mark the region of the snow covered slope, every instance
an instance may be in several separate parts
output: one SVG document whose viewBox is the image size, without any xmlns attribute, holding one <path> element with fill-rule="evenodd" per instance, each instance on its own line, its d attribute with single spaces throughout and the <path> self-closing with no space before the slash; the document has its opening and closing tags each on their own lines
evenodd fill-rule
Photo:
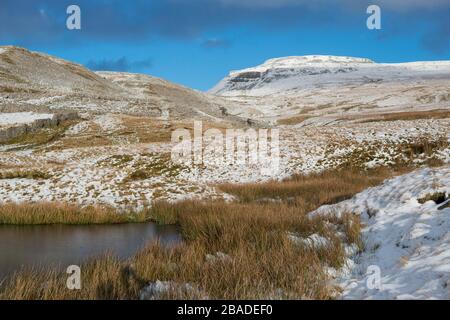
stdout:
<svg viewBox="0 0 450 320">
<path fill-rule="evenodd" d="M 383 185 L 365 190 L 352 199 L 336 205 L 319 208 L 314 214 L 339 214 L 345 212 L 352 212 L 360 215 L 364 227 L 362 231 L 365 251 L 353 257 L 349 264 L 350 272 L 338 280 L 344 290 L 342 298 L 349 299 L 450 299 L 450 166 L 434 169 L 424 169 L 386 181 Z M 367 287 L 369 266 L 376 266 L 380 269 L 381 287 Z"/>
<path fill-rule="evenodd" d="M 220 122 L 223 120 L 238 121 L 235 117 L 224 115 L 221 108 L 227 102 L 220 98 L 182 86 L 178 84 L 172 83 L 163 79 L 147 75 L 119 72 L 95 72 L 101 77 L 118 85 L 130 93 L 135 98 L 145 99 L 149 105 L 159 105 L 161 110 L 167 110 L 171 118 L 188 119 L 192 118 L 212 120 Z"/>
<path fill-rule="evenodd" d="M 126 94 L 121 88 L 103 79 L 94 73 L 80 65 L 41 53 L 32 52 L 22 48 L 10 46 L 1 47 L 0 56 L 0 86 L 9 88 L 9 91 L 19 90 L 52 92 L 56 91 L 70 93 L 78 93 L 102 95 L 112 95 L 117 96 Z"/>
<path fill-rule="evenodd" d="M 365 83 L 426 78 L 450 78 L 450 61 L 420 62 L 393 64 L 378 64 L 368 59 L 347 57 L 314 55 L 312 56 L 302 56 L 271 59 L 259 66 L 238 71 L 233 71 L 210 91 L 210 93 L 226 96 L 237 96 L 242 95 L 259 96 L 299 89 L 337 84 Z"/>
</svg>

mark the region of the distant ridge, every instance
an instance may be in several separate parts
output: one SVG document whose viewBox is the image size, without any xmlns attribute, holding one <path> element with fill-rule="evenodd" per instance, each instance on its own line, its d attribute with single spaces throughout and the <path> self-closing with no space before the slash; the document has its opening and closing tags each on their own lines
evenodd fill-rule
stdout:
<svg viewBox="0 0 450 320">
<path fill-rule="evenodd" d="M 213 94 L 227 96 L 243 95 L 258 96 L 281 92 L 297 88 L 304 88 L 311 86 L 345 83 L 349 82 L 364 83 L 368 81 L 388 81 L 398 79 L 413 78 L 450 76 L 450 61 L 414 62 L 407 63 L 383 64 L 376 63 L 370 59 L 341 56 L 319 55 L 310 55 L 306 56 L 294 56 L 270 59 L 260 65 L 232 72 L 208 92 Z"/>
</svg>

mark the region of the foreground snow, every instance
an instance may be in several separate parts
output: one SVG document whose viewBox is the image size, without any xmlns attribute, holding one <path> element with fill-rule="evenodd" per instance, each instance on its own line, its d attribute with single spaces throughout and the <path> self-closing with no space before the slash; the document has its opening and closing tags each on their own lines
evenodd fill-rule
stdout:
<svg viewBox="0 0 450 320">
<path fill-rule="evenodd" d="M 437 169 L 425 169 L 392 179 L 377 187 L 368 189 L 349 200 L 333 206 L 324 206 L 311 214 L 338 214 L 349 211 L 360 214 L 363 226 L 362 234 L 365 245 L 365 251 L 349 260 L 349 272 L 337 279 L 343 290 L 343 299 L 450 299 L 450 207 L 446 206 L 450 193 L 450 166 Z M 373 267 L 368 266 L 375 266 L 379 268 L 381 277 L 381 286 L 377 289 L 368 289 L 367 280 L 373 280 Z M 446 193 L 446 202 L 437 204 L 433 201 L 428 201 L 422 204 L 418 201 L 429 194 Z"/>
</svg>

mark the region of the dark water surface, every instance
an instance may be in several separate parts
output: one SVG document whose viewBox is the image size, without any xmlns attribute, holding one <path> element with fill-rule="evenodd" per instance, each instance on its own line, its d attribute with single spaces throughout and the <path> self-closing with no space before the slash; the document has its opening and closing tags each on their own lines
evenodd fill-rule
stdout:
<svg viewBox="0 0 450 320">
<path fill-rule="evenodd" d="M 79 226 L 59 225 L 55 226 L 0 226 L 0 278 L 4 277 L 23 267 L 35 267 L 39 268 L 54 267 L 66 268 L 70 265 L 77 265 L 91 258 L 97 257 L 109 252 L 123 259 L 130 257 L 149 243 L 159 240 L 163 244 L 169 246 L 181 242 L 180 234 L 175 226 L 161 226 L 151 223 L 142 223 L 139 224 L 99 225 Z"/>
</svg>

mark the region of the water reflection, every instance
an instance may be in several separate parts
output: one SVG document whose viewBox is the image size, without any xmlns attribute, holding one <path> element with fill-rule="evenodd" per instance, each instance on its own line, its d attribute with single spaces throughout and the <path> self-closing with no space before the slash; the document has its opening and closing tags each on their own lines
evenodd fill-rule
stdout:
<svg viewBox="0 0 450 320">
<path fill-rule="evenodd" d="M 101 225 L 85 226 L 67 226 L 63 225 L 51 226 L 0 226 L 0 277 L 3 277 L 23 267 L 42 267 L 57 266 L 66 267 L 73 264 L 77 265 L 89 259 L 109 252 L 124 260 L 133 255 L 144 246 L 158 239 L 163 245 L 172 245 L 181 241 L 181 236 L 175 226 L 161 226 L 151 223 L 142 224 Z"/>
</svg>

